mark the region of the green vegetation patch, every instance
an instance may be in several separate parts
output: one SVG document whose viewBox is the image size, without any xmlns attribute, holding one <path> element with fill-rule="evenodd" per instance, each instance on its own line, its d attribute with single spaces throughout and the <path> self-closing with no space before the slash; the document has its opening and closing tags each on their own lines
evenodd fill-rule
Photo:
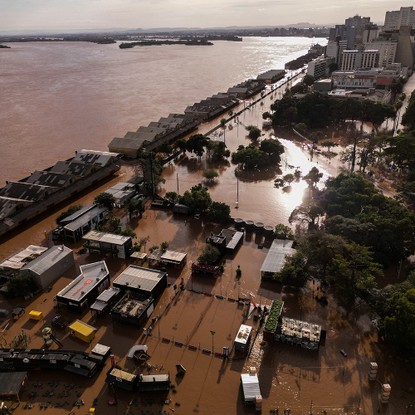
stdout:
<svg viewBox="0 0 415 415">
<path fill-rule="evenodd" d="M 270 332 L 275 332 L 277 328 L 280 315 L 281 315 L 283 304 L 284 304 L 282 300 L 276 299 L 272 301 L 272 303 L 267 320 L 265 325 L 264 330 Z"/>
</svg>

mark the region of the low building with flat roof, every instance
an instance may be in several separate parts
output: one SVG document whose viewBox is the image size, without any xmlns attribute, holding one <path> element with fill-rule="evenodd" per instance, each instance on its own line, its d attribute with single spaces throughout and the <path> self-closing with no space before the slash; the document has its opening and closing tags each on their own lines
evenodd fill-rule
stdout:
<svg viewBox="0 0 415 415">
<path fill-rule="evenodd" d="M 83 236 L 83 240 L 87 241 L 85 245 L 89 252 L 97 251 L 103 254 L 109 254 L 116 257 L 124 259 L 128 258 L 131 254 L 133 245 L 131 236 L 125 236 L 116 234 L 100 232 L 95 230 L 92 230 Z"/>
<path fill-rule="evenodd" d="M 143 327 L 154 310 L 154 299 L 151 297 L 146 298 L 145 295 L 128 291 L 111 310 L 111 315 L 114 320 L 134 325 L 139 327 Z"/>
<path fill-rule="evenodd" d="M 215 236 L 212 232 L 207 239 L 207 242 L 217 247 L 222 250 L 225 250 L 230 252 L 234 252 L 239 246 L 243 242 L 244 233 L 235 229 L 229 228 L 225 228 L 227 229 L 222 229 L 220 233 Z"/>
<path fill-rule="evenodd" d="M 109 287 L 110 283 L 110 278 L 108 269 L 105 261 L 98 261 L 100 262 L 91 263 L 80 267 L 81 274 L 56 295 L 56 299 L 58 307 L 61 305 L 65 306 L 70 310 L 80 312 L 89 307 L 95 301 L 99 294 Z"/>
<path fill-rule="evenodd" d="M 130 291 L 135 293 L 144 295 L 147 299 L 148 297 L 157 298 L 162 293 L 167 286 L 167 273 L 163 271 L 131 265 L 130 264 L 113 282 L 113 286 L 119 288 L 124 291 Z"/>
<path fill-rule="evenodd" d="M 293 242 L 292 240 L 287 240 L 275 239 L 272 244 L 264 261 L 260 269 L 261 277 L 262 278 L 272 277 L 275 273 L 280 271 L 284 265 L 286 260 L 286 255 L 293 255 L 296 251 L 292 248 Z"/>
</svg>

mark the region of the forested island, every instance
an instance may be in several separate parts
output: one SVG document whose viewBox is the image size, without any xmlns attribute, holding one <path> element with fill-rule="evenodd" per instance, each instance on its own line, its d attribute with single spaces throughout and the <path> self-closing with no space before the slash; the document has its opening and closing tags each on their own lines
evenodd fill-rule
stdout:
<svg viewBox="0 0 415 415">
<path fill-rule="evenodd" d="M 136 46 L 152 46 L 171 45 L 175 45 L 198 46 L 212 46 L 213 43 L 204 38 L 200 39 L 176 40 L 146 40 L 133 42 L 123 43 L 119 44 L 119 48 L 122 49 L 132 48 Z"/>
</svg>

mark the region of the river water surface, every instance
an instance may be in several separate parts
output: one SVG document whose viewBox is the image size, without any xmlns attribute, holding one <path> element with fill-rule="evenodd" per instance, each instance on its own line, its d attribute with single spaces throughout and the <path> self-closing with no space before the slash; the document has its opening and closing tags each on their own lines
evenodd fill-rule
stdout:
<svg viewBox="0 0 415 415">
<path fill-rule="evenodd" d="M 128 223 L 140 238 L 150 236 L 147 248 L 168 241 L 172 249 L 188 252 L 188 263 L 182 271 L 169 269 L 169 287 L 157 303 L 154 314 L 160 317 L 151 337 L 146 337 L 143 332 L 121 324 L 115 324 L 108 318 L 93 320 L 90 311 L 75 317 L 65 310 L 59 310 L 70 320 L 79 318 L 99 328 L 95 340 L 110 345 L 118 363 L 132 371 L 143 370 L 124 357 L 132 345 L 145 342 L 149 347 L 150 361 L 158 372 L 171 374 L 174 386 L 167 399 L 151 398 L 132 399 L 131 394 L 119 392 L 119 405 L 113 409 L 107 403 L 113 395 L 105 383 L 105 370 L 92 382 L 51 374 L 32 374 L 22 401 L 29 399 L 29 391 L 39 393 L 33 383 L 56 381 L 59 392 L 69 382 L 77 383 L 83 400 L 88 406 L 98 397 L 98 412 L 104 414 L 158 414 L 162 413 L 192 414 L 253 414 L 254 410 L 243 406 L 238 377 L 252 366 L 258 370 L 263 398 L 263 413 L 281 413 L 288 407 L 293 414 L 325 413 L 330 414 L 403 414 L 413 396 L 408 392 L 412 379 L 406 371 L 390 360 L 377 344 L 377 335 L 365 310 L 344 311 L 329 295 L 329 306 L 323 307 L 314 300 L 314 285 L 299 292 L 261 282 L 259 270 L 269 248 L 255 233 L 245 235 L 244 242 L 235 255 L 226 257 L 224 274 L 215 280 L 191 276 L 190 265 L 202 251 L 206 234 L 219 228 L 196 219 L 176 217 L 170 213 L 148 209 L 141 220 Z M 0 169 L 2 180 L 19 179 L 32 170 L 45 167 L 83 147 L 105 150 L 110 139 L 172 112 L 182 112 L 185 106 L 268 69 L 281 68 L 286 61 L 303 53 L 310 45 L 310 39 L 248 38 L 241 42 L 219 42 L 212 48 L 167 47 L 143 48 L 120 51 L 116 45 L 98 45 L 83 43 L 46 43 L 12 44 L 12 49 L 0 54 L 3 73 L 0 79 L 3 94 L 0 102 L 2 161 Z M 274 297 L 283 299 L 287 316 L 321 324 L 327 332 L 326 344 L 317 354 L 284 345 L 271 345 L 264 343 L 257 323 L 250 319 L 246 321 L 258 333 L 249 358 L 225 361 L 202 350 L 220 352 L 224 346 L 231 347 L 239 326 L 246 318 L 246 310 L 233 300 L 240 296 L 253 299 L 256 303 L 269 305 Z M 232 216 L 273 225 L 286 222 L 293 208 L 301 203 L 306 187 L 304 182 L 293 183 L 290 193 L 274 187 L 274 175 L 235 178 L 235 165 L 216 166 L 222 173 L 210 190 L 213 199 L 231 204 Z M 80 273 L 78 267 L 73 267 L 46 292 L 19 305 L 44 312 L 45 321 L 33 323 L 26 316 L 4 330 L 4 339 L 9 343 L 21 329 L 30 334 L 32 348 L 42 347 L 41 329 L 54 316 L 53 297 Z M 246 125 L 262 126 L 262 114 L 283 92 L 283 87 L 242 113 L 237 119 L 229 122 L 225 132 L 212 135 L 212 139 L 224 140 L 231 151 L 246 143 Z M 183 192 L 202 180 L 203 169 L 212 166 L 206 156 L 199 159 L 189 154 L 184 158 L 165 167 L 164 176 L 166 181 L 161 190 Z M 0 247 L 0 260 L 30 244 L 48 244 L 47 233 L 54 228 L 56 216 L 68 206 L 62 207 L 14 233 Z M 278 137 L 285 148 L 280 175 L 298 168 L 305 174 L 316 165 L 326 176 L 337 173 L 337 165 L 322 155 L 311 156 L 308 150 L 282 137 Z M 373 360 L 380 364 L 379 380 L 391 383 L 394 393 L 390 406 L 379 406 L 379 385 L 367 383 L 368 363 Z M 131 166 L 123 166 L 118 175 L 90 192 L 66 203 L 88 204 L 100 193 L 118 181 L 128 180 L 132 174 Z M 91 348 L 76 341 L 65 331 L 56 334 L 67 349 L 84 350 Z M 112 280 L 127 266 L 126 262 L 106 258 Z M 73 247 L 79 265 L 101 259 L 97 254 L 80 254 L 81 243 Z M 188 370 L 183 379 L 174 378 L 176 364 L 183 364 Z M 181 277 L 187 289 L 178 295 L 173 290 Z M 0 297 L 0 308 L 9 308 L 16 303 Z M 48 408 L 49 415 L 60 415 L 64 409 Z M 235 280 L 236 265 L 241 265 L 242 279 Z M 348 359 L 339 353 L 339 348 L 347 350 Z M 201 131 L 208 131 L 213 125 L 203 125 Z M 263 131 L 264 138 L 272 135 L 272 131 Z M 22 405 L 15 413 L 26 414 Z M 36 404 L 44 398 L 33 399 Z"/>
<path fill-rule="evenodd" d="M 249 37 L 240 42 L 220 41 L 209 47 L 169 46 L 138 47 L 126 50 L 119 49 L 117 44 L 103 45 L 81 42 L 50 42 L 10 43 L 11 49 L 2 49 L 0 53 L 0 141 L 2 160 L 0 167 L 0 186 L 7 180 L 19 180 L 36 169 L 46 168 L 58 160 L 73 156 L 74 151 L 83 148 L 107 150 L 107 146 L 114 136 L 122 136 L 128 131 L 133 131 L 172 112 L 182 113 L 187 106 L 265 71 L 283 68 L 286 62 L 305 53 L 313 43 L 325 44 L 326 39 L 292 38 L 261 38 Z"/>
</svg>

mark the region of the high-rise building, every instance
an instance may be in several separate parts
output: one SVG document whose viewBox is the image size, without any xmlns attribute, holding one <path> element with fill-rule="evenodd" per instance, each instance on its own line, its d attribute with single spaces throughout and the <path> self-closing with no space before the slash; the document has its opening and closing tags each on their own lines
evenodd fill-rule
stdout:
<svg viewBox="0 0 415 415">
<path fill-rule="evenodd" d="M 397 11 L 387 11 L 385 15 L 384 30 L 399 30 L 401 26 L 408 26 L 415 29 L 415 12 L 412 6 L 408 7 L 402 7 Z"/>
</svg>

